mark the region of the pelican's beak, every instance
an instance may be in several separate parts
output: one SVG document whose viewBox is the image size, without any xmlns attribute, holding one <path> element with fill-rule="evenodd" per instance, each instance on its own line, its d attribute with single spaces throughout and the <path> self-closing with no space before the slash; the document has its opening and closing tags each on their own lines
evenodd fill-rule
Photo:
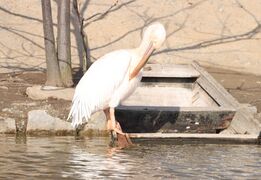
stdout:
<svg viewBox="0 0 261 180">
<path fill-rule="evenodd" d="M 131 79 L 136 76 L 139 72 L 144 66 L 147 62 L 152 53 L 154 52 L 155 48 L 154 49 L 153 44 L 151 41 L 147 49 L 138 65 L 137 65 L 133 71 L 130 75 L 129 79 Z"/>
<path fill-rule="evenodd" d="M 140 61 L 143 62 L 144 61 L 145 62 L 143 66 L 144 66 L 153 52 L 154 52 L 155 48 L 154 49 L 153 44 L 154 43 L 150 42 L 149 46 L 146 51 L 144 55 L 143 56 L 142 60 Z"/>
</svg>

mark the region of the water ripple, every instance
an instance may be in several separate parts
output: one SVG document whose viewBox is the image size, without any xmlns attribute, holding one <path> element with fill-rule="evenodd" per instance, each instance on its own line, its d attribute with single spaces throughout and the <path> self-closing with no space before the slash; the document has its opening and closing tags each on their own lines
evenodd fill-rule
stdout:
<svg viewBox="0 0 261 180">
<path fill-rule="evenodd" d="M 136 144 L 136 146 L 122 150 L 117 150 L 113 149 L 108 146 L 109 142 L 109 138 L 93 138 L 77 139 L 73 137 L 27 137 L 27 139 L 22 141 L 16 141 L 15 137 L 0 137 L 1 146 L 0 147 L 0 179 L 172 179 L 176 178 L 181 179 L 258 179 L 261 175 L 261 151 L 260 146 L 250 145 L 229 145 L 207 144 L 180 144 L 144 142 Z"/>
</svg>

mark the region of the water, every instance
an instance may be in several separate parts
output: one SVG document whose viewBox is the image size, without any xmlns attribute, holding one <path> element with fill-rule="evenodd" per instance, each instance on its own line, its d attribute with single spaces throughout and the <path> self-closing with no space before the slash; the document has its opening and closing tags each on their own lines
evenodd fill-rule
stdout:
<svg viewBox="0 0 261 180">
<path fill-rule="evenodd" d="M 109 138 L 93 138 L 77 139 L 74 137 L 27 137 L 27 139 L 11 137 L 0 137 L 0 179 L 176 179 L 259 179 L 261 176 L 261 148 L 257 145 L 232 145 L 210 144 L 186 144 L 150 142 L 141 142 L 130 148 L 122 150 L 117 150 L 108 146 L 109 142 Z"/>
</svg>

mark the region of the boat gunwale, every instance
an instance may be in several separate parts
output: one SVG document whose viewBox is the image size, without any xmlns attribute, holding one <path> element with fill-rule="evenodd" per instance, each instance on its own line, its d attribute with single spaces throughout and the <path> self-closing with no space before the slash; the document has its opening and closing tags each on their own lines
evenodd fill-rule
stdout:
<svg viewBox="0 0 261 180">
<path fill-rule="evenodd" d="M 212 111 L 217 112 L 221 111 L 224 112 L 224 111 L 231 112 L 236 112 L 235 108 L 231 107 L 224 107 L 220 106 L 216 107 L 215 106 L 199 107 L 195 107 L 191 106 L 187 107 L 171 106 L 124 106 L 122 105 L 118 107 L 117 106 L 116 110 L 120 110 L 137 111 L 162 111 L 175 112 L 179 111 L 180 112 L 208 112 Z"/>
</svg>

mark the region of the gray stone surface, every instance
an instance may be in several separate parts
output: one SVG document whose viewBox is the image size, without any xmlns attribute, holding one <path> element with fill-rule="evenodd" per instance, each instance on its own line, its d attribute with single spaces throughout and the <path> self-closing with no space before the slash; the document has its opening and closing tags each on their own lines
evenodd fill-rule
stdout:
<svg viewBox="0 0 261 180">
<path fill-rule="evenodd" d="M 16 131 L 15 120 L 11 118 L 4 118 L 0 116 L 0 133 L 15 133 Z"/>
<path fill-rule="evenodd" d="M 91 118 L 85 126 L 83 130 L 85 131 L 90 129 L 102 131 L 106 130 L 106 121 L 107 123 L 105 115 L 102 111 L 100 111 L 95 113 L 91 116 Z"/>
<path fill-rule="evenodd" d="M 52 132 L 59 131 L 72 131 L 74 130 L 71 125 L 70 122 L 65 121 L 55 117 L 53 117 L 43 110 L 33 110 L 28 113 L 28 119 L 27 130 L 28 132 L 37 131 L 48 131 Z"/>
<path fill-rule="evenodd" d="M 56 117 L 49 115 L 46 111 L 42 110 L 33 110 L 28 113 L 28 117 L 27 132 L 30 134 L 40 134 L 43 132 L 50 134 L 60 132 L 64 135 L 72 134 L 75 130 L 71 125 L 72 124 L 68 121 L 62 120 Z M 91 118 L 88 122 L 82 129 L 80 132 L 81 134 L 86 135 L 97 134 L 95 135 L 104 134 L 105 131 L 106 133 L 106 120 L 105 116 L 103 112 L 98 112 L 94 114 L 93 114 Z"/>
</svg>

